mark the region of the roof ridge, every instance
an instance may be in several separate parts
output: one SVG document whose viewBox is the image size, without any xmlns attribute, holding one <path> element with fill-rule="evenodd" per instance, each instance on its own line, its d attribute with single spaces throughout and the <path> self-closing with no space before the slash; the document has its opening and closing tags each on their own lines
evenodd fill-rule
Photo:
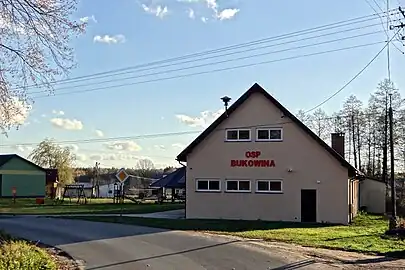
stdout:
<svg viewBox="0 0 405 270">
<path fill-rule="evenodd" d="M 355 175 L 357 173 L 357 169 L 352 166 L 349 162 L 321 139 L 301 121 L 296 117 L 285 107 L 279 102 L 271 95 L 261 86 L 256 82 L 229 107 L 227 111 L 222 114 L 207 128 L 178 155 L 176 159 L 179 161 L 187 162 L 187 155 L 191 153 L 194 148 L 199 144 L 224 121 L 247 100 L 253 93 L 261 93 L 273 104 L 281 111 L 282 111 L 285 116 L 289 118 L 311 137 L 321 146 L 327 151 L 335 158 L 345 167 L 348 169 L 351 175 Z"/>
</svg>

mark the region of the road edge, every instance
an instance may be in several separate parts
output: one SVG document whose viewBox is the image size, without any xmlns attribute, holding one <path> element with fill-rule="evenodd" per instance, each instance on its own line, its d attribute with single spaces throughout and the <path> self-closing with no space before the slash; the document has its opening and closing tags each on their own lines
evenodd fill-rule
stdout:
<svg viewBox="0 0 405 270">
<path fill-rule="evenodd" d="M 315 259 L 319 263 L 323 263 L 330 266 L 339 267 L 343 270 L 345 266 L 351 266 L 355 265 L 361 269 L 401 269 L 405 270 L 405 259 L 400 259 L 362 253 L 339 250 L 328 249 L 308 247 L 294 244 L 274 241 L 268 241 L 261 239 L 253 239 L 236 236 L 221 234 L 206 232 L 197 232 L 193 231 L 192 233 L 196 235 L 212 237 L 221 237 L 225 239 L 242 241 L 239 244 L 249 245 L 268 249 L 277 248 L 280 254 L 284 253 L 287 254 L 307 257 Z M 364 263 L 352 263 L 357 260 L 364 261 Z M 386 257 L 386 260 L 381 259 Z"/>
<path fill-rule="evenodd" d="M 42 242 L 38 241 L 37 242 L 28 240 L 23 238 L 16 238 L 21 240 L 41 248 L 43 248 L 49 251 L 50 250 L 55 251 L 51 255 L 62 258 L 69 261 L 73 264 L 75 268 L 74 270 L 85 270 L 85 262 L 81 260 L 75 258 L 67 252 L 60 248 L 50 245 L 46 244 Z"/>
</svg>

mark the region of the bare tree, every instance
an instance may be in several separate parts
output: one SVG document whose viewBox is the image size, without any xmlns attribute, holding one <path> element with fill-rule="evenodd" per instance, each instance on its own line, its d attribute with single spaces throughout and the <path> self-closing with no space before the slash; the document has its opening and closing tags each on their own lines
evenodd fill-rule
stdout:
<svg viewBox="0 0 405 270">
<path fill-rule="evenodd" d="M 76 9 L 76 0 L 0 0 L 0 7 L 0 95 L 0 129 L 5 131 L 15 124 L 11 119 L 21 114 L 21 109 L 15 103 L 21 104 L 28 108 L 34 99 L 28 96 L 27 89 L 31 87 L 40 87 L 48 90 L 48 93 L 52 93 L 52 82 L 59 76 L 65 74 L 74 67 L 74 58 L 73 51 L 69 44 L 72 37 L 83 32 L 87 22 L 76 22 L 70 19 L 71 16 Z"/>
<path fill-rule="evenodd" d="M 147 178 L 151 177 L 151 173 L 154 172 L 155 168 L 153 161 L 149 159 L 140 159 L 137 163 L 135 167 L 138 175 L 142 177 L 146 177 Z"/>
</svg>

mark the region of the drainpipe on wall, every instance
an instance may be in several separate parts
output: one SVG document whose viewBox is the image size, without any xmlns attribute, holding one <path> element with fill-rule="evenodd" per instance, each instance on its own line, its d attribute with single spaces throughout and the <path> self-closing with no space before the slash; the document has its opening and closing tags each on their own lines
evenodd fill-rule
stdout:
<svg viewBox="0 0 405 270">
<path fill-rule="evenodd" d="M 186 171 L 184 178 L 185 176 L 185 189 L 186 197 L 185 204 L 184 219 L 186 219 L 186 215 L 187 201 L 187 192 L 186 185 L 187 187 L 186 181 L 187 181 L 186 177 L 187 173 Z M 185 165 L 180 161 L 176 159 L 180 165 L 181 165 L 186 168 L 187 171 L 186 165 Z"/>
</svg>

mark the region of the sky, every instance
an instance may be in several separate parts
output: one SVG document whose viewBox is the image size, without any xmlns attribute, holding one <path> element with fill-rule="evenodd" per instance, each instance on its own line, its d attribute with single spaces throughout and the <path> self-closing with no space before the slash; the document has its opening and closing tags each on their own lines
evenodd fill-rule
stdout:
<svg viewBox="0 0 405 270">
<path fill-rule="evenodd" d="M 42 95 L 29 94 L 39 89 L 28 89 L 28 95 L 34 99 L 31 110 L 24 111 L 14 120 L 22 126 L 8 131 L 8 136 L 0 139 L 0 153 L 16 153 L 26 158 L 37 143 L 46 138 L 52 138 L 75 153 L 77 166 L 93 166 L 96 161 L 104 167 L 134 167 L 138 159 L 149 158 L 154 162 L 156 167 L 179 166 L 174 157 L 205 128 L 224 111 L 221 96 L 228 95 L 235 101 L 252 85 L 257 82 L 292 112 L 310 109 L 326 99 L 350 80 L 382 49 L 387 38 L 380 20 L 374 20 L 316 33 L 297 35 L 291 38 L 262 44 L 260 46 L 279 43 L 285 44 L 257 50 L 239 49 L 246 52 L 226 56 L 231 51 L 221 51 L 222 56 L 204 61 L 200 58 L 213 56 L 205 52 L 197 58 L 182 59 L 187 63 L 180 64 L 165 62 L 164 67 L 150 66 L 143 70 L 127 69 L 126 74 L 85 80 L 80 82 L 56 85 L 55 95 Z M 72 78 L 131 67 L 254 41 L 373 14 L 386 6 L 385 0 L 343 0 L 337 1 L 225 0 L 88 0 L 80 1 L 74 19 L 89 22 L 85 33 L 71 43 L 75 51 L 77 66 L 68 77 Z M 387 57 L 384 51 L 358 78 L 321 108 L 330 113 L 339 110 L 343 100 L 353 93 L 365 103 L 380 81 L 387 77 Z M 390 45 L 391 78 L 399 89 L 405 89 L 405 56 L 401 53 L 405 48 L 401 43 L 395 41 L 396 48 Z M 299 41 L 304 38 L 351 28 L 355 30 Z M 405 5 L 405 1 L 389 0 L 392 8 Z M 338 51 L 296 58 L 296 56 L 311 54 L 339 49 Z M 153 134 L 191 132 L 166 137 Z M 324 42 L 358 35 L 338 42 Z M 312 44 L 317 46 L 288 49 Z M 262 53 L 261 56 L 237 59 Z M 345 50 L 339 50 L 354 46 L 358 47 Z M 392 16 L 393 21 L 400 16 Z"/>
</svg>

